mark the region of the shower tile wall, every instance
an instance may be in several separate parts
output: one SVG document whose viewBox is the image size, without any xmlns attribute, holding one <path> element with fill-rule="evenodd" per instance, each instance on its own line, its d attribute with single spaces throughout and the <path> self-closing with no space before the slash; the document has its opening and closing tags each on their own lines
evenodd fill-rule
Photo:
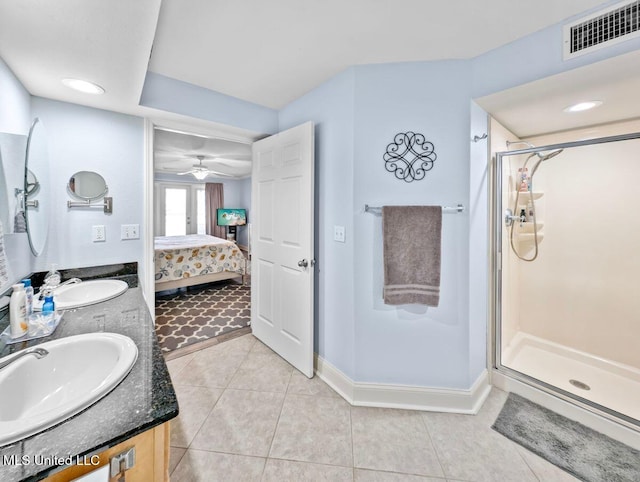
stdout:
<svg viewBox="0 0 640 482">
<path fill-rule="evenodd" d="M 530 263 L 519 261 L 510 250 L 508 230 L 502 228 L 503 266 L 502 321 L 502 345 L 504 349 L 518 332 L 523 332 L 613 361 L 640 368 L 640 356 L 636 342 L 640 337 L 640 256 L 636 255 L 640 240 L 637 211 L 640 206 L 640 163 L 638 159 L 640 140 L 636 140 L 566 150 L 559 156 L 541 165 L 535 176 L 534 191 L 544 191 L 544 196 L 536 202 L 537 220 L 544 220 L 544 239 L 539 243 L 540 253 L 538 259 Z M 570 140 L 600 137 L 640 131 L 640 119 L 598 127 L 526 139 L 537 146 L 566 142 Z M 514 178 L 525 157 L 504 159 L 503 180 L 512 179 L 502 191 L 503 208 L 513 209 Z M 519 139 L 492 118 L 491 124 L 492 152 L 507 151 L 506 141 Z M 530 255 L 532 244 L 519 246 L 524 254 Z M 517 145 L 511 149 L 527 147 Z"/>
<path fill-rule="evenodd" d="M 542 164 L 536 173 L 534 190 L 544 191 L 544 238 L 540 243 L 540 255 L 533 263 L 519 262 L 519 292 L 510 295 L 518 300 L 519 322 L 521 331 L 609 360 L 640 368 L 640 352 L 636 341 L 640 338 L 640 254 L 640 228 L 638 224 L 640 203 L 640 139 L 567 149 L 557 157 Z M 527 139 L 536 146 L 548 145 L 579 139 L 609 136 L 640 131 L 640 120 Z"/>
</svg>

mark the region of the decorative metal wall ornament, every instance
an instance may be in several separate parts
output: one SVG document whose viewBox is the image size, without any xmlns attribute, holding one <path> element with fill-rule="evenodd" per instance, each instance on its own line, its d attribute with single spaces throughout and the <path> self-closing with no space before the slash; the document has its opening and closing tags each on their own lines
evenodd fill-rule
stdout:
<svg viewBox="0 0 640 482">
<path fill-rule="evenodd" d="M 386 170 L 394 173 L 395 177 L 406 182 L 411 182 L 415 180 L 422 180 L 425 176 L 426 172 L 432 169 L 437 156 L 434 150 L 434 145 L 426 140 L 424 135 L 408 131 L 408 132 L 396 134 L 392 143 L 388 144 L 386 151 L 383 157 Z"/>
</svg>

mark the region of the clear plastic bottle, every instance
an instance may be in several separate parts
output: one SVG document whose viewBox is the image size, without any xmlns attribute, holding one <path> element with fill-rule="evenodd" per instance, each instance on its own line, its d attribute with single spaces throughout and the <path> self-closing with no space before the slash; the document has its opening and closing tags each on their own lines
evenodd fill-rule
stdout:
<svg viewBox="0 0 640 482">
<path fill-rule="evenodd" d="M 26 333 L 28 328 L 26 314 L 26 297 L 24 287 L 24 285 L 20 283 L 12 286 L 13 290 L 10 300 L 10 329 L 12 338 L 17 338 L 22 336 Z"/>
<path fill-rule="evenodd" d="M 34 290 L 31 284 L 31 279 L 24 279 L 21 281 L 24 286 L 26 299 L 26 313 L 27 319 L 33 312 L 33 302 Z"/>
</svg>

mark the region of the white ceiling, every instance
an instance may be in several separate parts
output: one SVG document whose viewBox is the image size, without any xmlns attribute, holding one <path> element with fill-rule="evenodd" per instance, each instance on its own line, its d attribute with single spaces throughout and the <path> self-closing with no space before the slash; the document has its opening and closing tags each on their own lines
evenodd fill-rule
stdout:
<svg viewBox="0 0 640 482">
<path fill-rule="evenodd" d="M 0 0 L 0 56 L 32 95 L 122 112 L 130 112 L 138 104 L 146 73 L 148 61 L 155 33 L 161 0 L 54 0 Z M 105 95 L 89 95 L 76 92 L 62 85 L 61 78 L 72 77 L 92 81 L 106 89 Z"/>
<path fill-rule="evenodd" d="M 601 4 L 603 0 L 546 0 L 524 1 L 502 0 L 393 0 L 242 0 L 163 0 L 149 69 L 154 72 L 266 106 L 280 108 L 351 65 L 389 62 L 471 58 Z"/>
<path fill-rule="evenodd" d="M 0 55 L 32 95 L 151 118 L 162 126 L 234 140 L 257 139 L 257 133 L 143 107 L 138 104 L 147 70 L 155 72 L 276 109 L 303 94 L 350 65 L 372 63 L 473 57 L 603 3 L 599 0 L 539 0 L 527 2 L 508 0 L 322 0 L 134 0 L 0 0 Z M 634 110 L 640 76 L 640 56 L 630 54 L 535 82 L 478 100 L 480 104 L 521 137 L 640 115 Z M 105 95 L 93 96 L 74 92 L 60 84 L 63 77 L 77 77 L 96 82 L 106 89 Z M 606 101 L 597 110 L 571 116 L 560 111 L 568 104 L 588 97 Z"/>
<path fill-rule="evenodd" d="M 608 123 L 615 121 L 640 117 L 640 102 L 637 101 L 640 90 L 640 51 L 636 51 L 519 86 L 475 100 L 478 104 L 512 132 L 521 138 L 542 134 Z M 568 106 L 589 100 L 599 100 L 603 102 L 601 106 L 588 111 L 569 113 L 562 111 Z"/>
<path fill-rule="evenodd" d="M 198 156 L 203 156 L 202 165 L 217 173 L 217 177 L 242 178 L 248 177 L 251 173 L 251 145 L 217 138 L 211 138 L 160 129 L 155 129 L 154 134 L 154 173 L 175 173 L 186 172 L 199 163 Z M 194 180 L 193 176 L 186 175 L 185 180 L 190 181 Z M 216 174 L 211 174 L 211 177 L 216 177 Z"/>
<path fill-rule="evenodd" d="M 603 0 L 539 0 L 526 2 L 509 0 L 390 0 L 242 0 L 0 0 L 0 55 L 33 95 L 138 115 L 159 115 L 138 105 L 147 66 L 152 71 L 263 105 L 278 108 L 312 89 L 345 67 L 356 64 L 473 57 L 600 4 Z M 106 89 L 106 95 L 97 96 L 75 93 L 60 84 L 62 77 L 77 77 L 96 82 Z"/>
</svg>

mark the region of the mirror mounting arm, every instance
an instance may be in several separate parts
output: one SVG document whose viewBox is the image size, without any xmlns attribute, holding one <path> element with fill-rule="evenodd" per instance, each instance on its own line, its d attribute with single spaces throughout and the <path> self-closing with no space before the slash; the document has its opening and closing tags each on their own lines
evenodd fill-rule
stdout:
<svg viewBox="0 0 640 482">
<path fill-rule="evenodd" d="M 113 209 L 113 197 L 104 197 L 102 203 L 98 204 L 99 203 L 94 203 L 90 200 L 82 201 L 67 201 L 67 208 L 86 207 L 102 207 L 105 214 L 111 214 Z"/>
</svg>

